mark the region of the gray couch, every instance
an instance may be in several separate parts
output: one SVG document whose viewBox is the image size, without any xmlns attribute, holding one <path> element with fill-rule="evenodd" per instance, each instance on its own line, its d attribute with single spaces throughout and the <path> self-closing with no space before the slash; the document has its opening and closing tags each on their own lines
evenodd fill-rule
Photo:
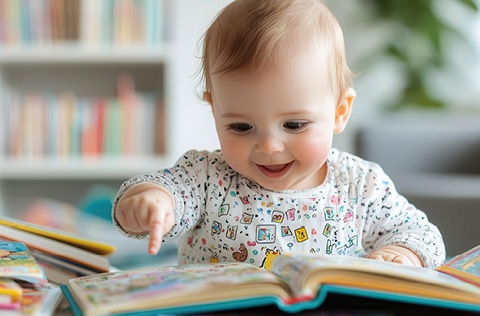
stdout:
<svg viewBox="0 0 480 316">
<path fill-rule="evenodd" d="M 393 180 L 398 190 L 419 208 L 426 212 L 431 222 L 438 226 L 443 235 L 448 257 L 456 255 L 480 243 L 480 114 L 456 115 L 421 113 L 400 115 L 390 115 L 372 125 L 361 128 L 356 141 L 358 155 L 368 160 L 378 162 Z"/>
</svg>

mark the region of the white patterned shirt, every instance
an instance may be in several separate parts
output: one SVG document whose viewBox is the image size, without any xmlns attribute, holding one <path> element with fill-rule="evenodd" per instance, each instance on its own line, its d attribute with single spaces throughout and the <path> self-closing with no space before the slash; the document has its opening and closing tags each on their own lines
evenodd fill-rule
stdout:
<svg viewBox="0 0 480 316">
<path fill-rule="evenodd" d="M 324 183 L 317 187 L 304 190 L 273 191 L 263 188 L 230 168 L 219 151 L 189 151 L 177 161 L 174 167 L 149 174 L 133 177 L 122 185 L 114 202 L 113 217 L 115 225 L 127 236 L 135 238 L 148 238 L 148 235 L 130 235 L 122 230 L 115 218 L 115 211 L 118 201 L 129 188 L 140 183 L 155 183 L 169 190 L 175 201 L 175 225 L 169 233 L 164 236 L 165 240 L 180 238 L 178 264 L 235 261 L 242 261 L 264 267 L 267 255 L 290 252 L 309 252 L 358 256 L 364 256 L 384 246 L 391 245 L 404 246 L 418 255 L 426 267 L 434 268 L 443 263 L 445 256 L 445 249 L 440 232 L 427 218 L 426 214 L 409 203 L 406 198 L 397 192 L 391 180 L 378 165 L 347 153 L 332 149 L 327 161 L 328 171 Z"/>
</svg>

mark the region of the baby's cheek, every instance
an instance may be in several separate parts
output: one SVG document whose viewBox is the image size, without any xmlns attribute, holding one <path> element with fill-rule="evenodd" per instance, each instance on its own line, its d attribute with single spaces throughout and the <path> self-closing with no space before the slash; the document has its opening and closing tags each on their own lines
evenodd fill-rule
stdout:
<svg viewBox="0 0 480 316">
<path fill-rule="evenodd" d="M 245 165 L 248 155 L 248 149 L 239 142 L 231 141 L 224 141 L 222 144 L 222 152 L 224 157 L 227 162 L 232 168 L 238 172 L 242 172 L 238 169 Z"/>
<path fill-rule="evenodd" d="M 297 152 L 300 153 L 301 160 L 308 161 L 315 161 L 322 160 L 327 158 L 330 152 L 331 148 L 331 141 L 318 139 L 306 139 L 297 143 Z"/>
</svg>

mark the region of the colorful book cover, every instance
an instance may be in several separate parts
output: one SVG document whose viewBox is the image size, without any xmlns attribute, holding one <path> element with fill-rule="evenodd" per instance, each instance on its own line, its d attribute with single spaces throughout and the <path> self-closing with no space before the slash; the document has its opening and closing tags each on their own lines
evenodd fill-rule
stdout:
<svg viewBox="0 0 480 316">
<path fill-rule="evenodd" d="M 29 250 L 25 244 L 21 242 L 0 241 L 0 277 L 31 277 L 43 280 L 47 280 L 43 270 Z"/>
<path fill-rule="evenodd" d="M 0 315 L 12 315 L 9 310 L 13 310 L 14 315 L 52 315 L 54 310 L 58 305 L 62 297 L 59 287 L 49 283 L 43 269 L 38 263 L 26 245 L 21 242 L 13 242 L 0 240 Z"/>
</svg>

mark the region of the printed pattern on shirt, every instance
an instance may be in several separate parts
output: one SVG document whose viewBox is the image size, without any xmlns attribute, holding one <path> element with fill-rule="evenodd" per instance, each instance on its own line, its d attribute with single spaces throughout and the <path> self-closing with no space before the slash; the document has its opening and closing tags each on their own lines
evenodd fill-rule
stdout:
<svg viewBox="0 0 480 316">
<path fill-rule="evenodd" d="M 349 154 L 333 149 L 327 161 L 328 167 L 327 177 L 322 185 L 312 189 L 296 191 L 271 191 L 261 187 L 234 171 L 227 165 L 219 151 L 213 152 L 188 151 L 177 163 L 175 167 L 147 175 L 132 178 L 121 187 L 114 205 L 128 188 L 138 183 L 147 182 L 157 183 L 168 189 L 174 197 L 176 204 L 175 217 L 177 223 L 165 239 L 182 237 L 179 248 L 179 263 L 192 263 L 237 261 L 248 262 L 261 267 L 267 266 L 275 255 L 287 252 L 313 252 L 357 256 L 363 256 L 385 245 L 398 245 L 407 247 L 417 253 L 426 266 L 433 267 L 442 263 L 445 255 L 443 243 L 437 228 L 429 222 L 424 212 L 417 209 L 402 196 L 397 193 L 391 181 L 379 166 Z"/>
</svg>

